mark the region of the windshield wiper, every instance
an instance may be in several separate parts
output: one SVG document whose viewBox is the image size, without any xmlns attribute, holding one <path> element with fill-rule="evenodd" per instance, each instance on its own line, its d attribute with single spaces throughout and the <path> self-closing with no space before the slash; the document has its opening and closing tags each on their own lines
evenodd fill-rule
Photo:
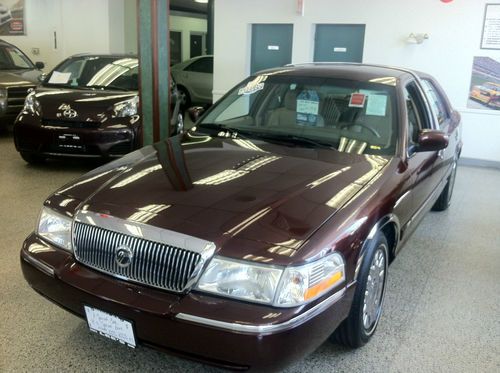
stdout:
<svg viewBox="0 0 500 373">
<path fill-rule="evenodd" d="M 287 142 L 295 144 L 306 144 L 318 147 L 326 148 L 331 149 L 335 149 L 333 144 L 326 142 L 312 139 L 308 137 L 304 136 L 288 134 L 267 134 L 265 137 L 272 140 L 273 139 L 278 141 Z"/>
<path fill-rule="evenodd" d="M 328 149 L 336 149 L 332 144 L 327 142 L 316 140 L 303 136 L 287 134 L 282 134 L 263 132 L 258 132 L 236 128 L 235 128 L 221 124 L 209 123 L 204 123 L 198 127 L 223 131 L 230 133 L 228 137 L 235 138 L 239 137 L 244 138 L 258 138 L 266 141 L 275 141 L 296 144 L 305 144 Z"/>
<path fill-rule="evenodd" d="M 107 89 L 112 90 L 129 91 L 130 90 L 122 87 L 111 85 L 88 85 L 83 88 L 103 89 L 103 90 Z"/>
</svg>

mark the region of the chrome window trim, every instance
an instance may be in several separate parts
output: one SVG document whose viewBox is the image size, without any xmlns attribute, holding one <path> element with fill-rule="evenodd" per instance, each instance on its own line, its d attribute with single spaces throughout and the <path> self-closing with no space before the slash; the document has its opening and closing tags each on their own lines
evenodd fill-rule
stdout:
<svg viewBox="0 0 500 373">
<path fill-rule="evenodd" d="M 250 324 L 244 324 L 227 322 L 206 318 L 184 313 L 178 313 L 175 317 L 176 319 L 207 326 L 230 331 L 251 334 L 269 334 L 291 329 L 303 323 L 308 321 L 321 313 L 341 299 L 346 292 L 346 288 L 341 289 L 329 297 L 303 313 L 285 322 L 276 324 L 264 324 L 260 325 Z"/>
</svg>

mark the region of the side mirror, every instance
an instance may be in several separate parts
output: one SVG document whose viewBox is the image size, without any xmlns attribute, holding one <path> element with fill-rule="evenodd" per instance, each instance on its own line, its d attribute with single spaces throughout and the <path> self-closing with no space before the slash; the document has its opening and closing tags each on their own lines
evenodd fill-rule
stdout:
<svg viewBox="0 0 500 373">
<path fill-rule="evenodd" d="M 42 62 L 38 61 L 39 62 L 35 62 L 35 67 L 40 70 L 44 68 L 45 66 L 46 65 Z"/>
<path fill-rule="evenodd" d="M 196 106 L 188 109 L 188 113 L 191 120 L 194 123 L 198 120 L 205 111 L 205 108 L 200 106 Z"/>
<path fill-rule="evenodd" d="M 436 130 L 424 130 L 419 133 L 418 141 L 418 145 L 416 149 L 417 152 L 438 151 L 447 148 L 449 142 L 448 137 L 444 132 Z"/>
<path fill-rule="evenodd" d="M 43 83 L 45 80 L 47 76 L 47 74 L 45 73 L 43 73 L 39 75 L 38 78 L 37 78 L 40 83 Z"/>
</svg>

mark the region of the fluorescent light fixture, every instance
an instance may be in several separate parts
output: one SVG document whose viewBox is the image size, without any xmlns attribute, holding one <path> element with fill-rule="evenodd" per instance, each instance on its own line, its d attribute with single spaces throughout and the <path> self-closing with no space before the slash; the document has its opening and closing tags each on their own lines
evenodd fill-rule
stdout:
<svg viewBox="0 0 500 373">
<path fill-rule="evenodd" d="M 208 3 L 208 0 L 194 0 L 195 2 L 200 3 Z"/>
</svg>

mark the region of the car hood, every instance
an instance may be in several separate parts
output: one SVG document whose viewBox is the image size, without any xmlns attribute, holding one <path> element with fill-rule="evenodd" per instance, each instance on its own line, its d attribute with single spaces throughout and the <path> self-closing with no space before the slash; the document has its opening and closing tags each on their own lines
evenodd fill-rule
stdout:
<svg viewBox="0 0 500 373">
<path fill-rule="evenodd" d="M 174 231 L 214 242 L 223 255 L 240 258 L 263 255 L 264 250 L 269 256 L 297 251 L 305 240 L 348 201 L 383 168 L 388 159 L 377 156 L 347 154 L 328 149 L 317 149 L 283 146 L 255 140 L 216 138 L 201 134 L 188 133 L 142 149 L 91 173 L 57 192 L 81 201 L 79 208 Z"/>
<path fill-rule="evenodd" d="M 38 78 L 42 73 L 38 70 L 33 70 L 22 69 L 18 70 L 0 70 L 0 87 L 7 88 L 12 86 L 16 87 L 23 86 L 35 86 Z"/>
<path fill-rule="evenodd" d="M 113 105 L 117 103 L 131 98 L 137 95 L 137 91 L 111 91 L 53 88 L 40 87 L 36 89 L 36 97 L 40 104 L 44 119 L 58 119 L 77 121 L 93 121 L 100 122 L 105 118 L 109 117 L 113 111 Z M 64 116 L 64 111 L 69 108 L 76 110 L 76 116 L 72 118 L 68 118 Z"/>
</svg>

